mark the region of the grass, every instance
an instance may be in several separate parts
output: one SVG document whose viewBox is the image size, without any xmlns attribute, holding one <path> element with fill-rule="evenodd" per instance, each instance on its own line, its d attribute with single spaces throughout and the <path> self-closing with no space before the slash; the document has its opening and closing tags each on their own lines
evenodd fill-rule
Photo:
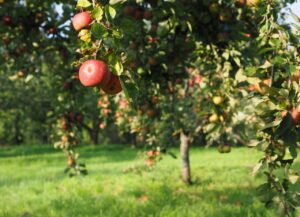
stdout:
<svg viewBox="0 0 300 217">
<path fill-rule="evenodd" d="M 62 173 L 66 160 L 63 154 L 49 146 L 28 146 L 0 149 L 0 217 L 7 217 L 147 217 L 256 217 L 272 217 L 278 216 L 271 210 L 267 210 L 264 206 L 255 196 L 255 187 L 262 183 L 263 177 L 259 176 L 255 178 L 250 175 L 251 170 L 262 154 L 252 149 L 241 148 L 233 149 L 232 154 L 222 155 L 213 149 L 195 149 L 191 150 L 192 173 L 195 184 L 189 187 L 185 186 L 180 179 L 180 159 L 173 159 L 167 155 L 152 171 L 133 172 L 123 173 L 124 169 L 144 163 L 137 150 L 115 145 L 110 146 L 89 146 L 80 148 L 81 158 L 87 165 L 90 174 L 84 177 L 69 178 Z"/>
</svg>

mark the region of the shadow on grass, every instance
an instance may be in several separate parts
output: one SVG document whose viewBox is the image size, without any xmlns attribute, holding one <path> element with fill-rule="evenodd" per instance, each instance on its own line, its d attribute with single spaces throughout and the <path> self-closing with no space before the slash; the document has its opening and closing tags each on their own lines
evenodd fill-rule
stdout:
<svg viewBox="0 0 300 217">
<path fill-rule="evenodd" d="M 34 155 L 50 154 L 59 152 L 58 151 L 58 150 L 53 148 L 53 146 L 45 145 L 39 145 L 41 146 L 33 145 L 31 146 L 27 145 L 24 145 L 20 146 L 11 146 L 3 148 L 4 147 L 0 147 L 0 158 L 11 157 L 27 156 Z"/>
<path fill-rule="evenodd" d="M 173 216 L 184 217 L 192 216 L 203 217 L 245 217 L 249 216 L 254 217 L 262 217 L 266 216 L 266 211 L 261 203 L 258 207 L 253 205 L 256 197 L 253 195 L 254 189 L 248 188 L 237 189 L 227 188 L 220 191 L 214 190 L 208 190 L 198 193 L 194 193 L 187 189 L 181 191 L 177 191 L 166 185 L 163 185 L 154 191 L 150 191 L 146 189 L 136 189 L 124 192 L 120 195 L 100 195 L 92 197 L 88 192 L 79 196 L 81 197 L 59 198 L 51 201 L 51 206 L 52 212 L 63 214 L 65 216 L 101 216 L 110 217 L 117 216 L 127 217 L 160 216 L 169 217 Z M 122 198 L 130 198 L 130 200 L 125 200 Z"/>
<path fill-rule="evenodd" d="M 138 149 L 129 149 L 128 146 L 114 145 L 100 145 L 98 146 L 81 146 L 76 149 L 80 154 L 83 159 L 96 158 L 103 157 L 105 162 L 113 162 L 124 161 L 135 160 Z M 49 155 L 49 159 L 51 158 L 51 154 L 62 153 L 59 149 L 56 149 L 52 146 L 46 145 L 36 146 L 28 146 L 24 145 L 19 147 L 13 146 L 4 148 L 0 148 L 0 158 L 5 158 L 20 157 L 20 156 L 28 158 L 28 161 L 30 161 L 31 157 L 35 157 L 37 155 Z"/>
</svg>

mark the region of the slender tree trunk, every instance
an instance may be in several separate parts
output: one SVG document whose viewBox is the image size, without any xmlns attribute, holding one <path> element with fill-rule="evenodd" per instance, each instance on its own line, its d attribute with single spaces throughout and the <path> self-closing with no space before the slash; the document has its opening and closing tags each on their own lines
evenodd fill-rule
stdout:
<svg viewBox="0 0 300 217">
<path fill-rule="evenodd" d="M 94 126 L 93 129 L 90 130 L 90 137 L 94 145 L 100 144 L 99 143 L 99 127 L 95 128 Z"/>
<path fill-rule="evenodd" d="M 19 145 L 23 142 L 23 140 L 20 128 L 20 115 L 18 114 L 16 114 L 15 123 L 15 142 L 18 146 Z"/>
<path fill-rule="evenodd" d="M 93 142 L 95 145 L 99 144 L 99 122 L 100 122 L 99 120 L 95 120 L 93 123 L 93 127 L 91 131 L 91 138 Z"/>
<path fill-rule="evenodd" d="M 181 131 L 180 135 L 180 139 L 181 143 L 180 144 L 180 148 L 182 163 L 182 177 L 183 181 L 187 184 L 192 184 L 191 179 L 190 167 L 189 152 L 189 139 L 185 132 Z"/>
</svg>

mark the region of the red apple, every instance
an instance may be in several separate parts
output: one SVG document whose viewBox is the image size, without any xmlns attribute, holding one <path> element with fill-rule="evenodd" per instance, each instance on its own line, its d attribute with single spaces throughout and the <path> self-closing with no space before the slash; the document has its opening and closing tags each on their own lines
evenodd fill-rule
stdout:
<svg viewBox="0 0 300 217">
<path fill-rule="evenodd" d="M 297 108 L 294 107 L 290 112 L 290 113 L 292 117 L 292 121 L 294 125 L 296 125 L 300 124 L 300 113 Z"/>
<path fill-rule="evenodd" d="M 97 60 L 88 60 L 82 64 L 79 71 L 79 78 L 81 83 L 85 86 L 89 87 L 98 85 L 103 86 L 107 84 L 109 82 L 111 75 L 110 71 L 109 71 L 107 66 L 103 61 Z"/>
<path fill-rule="evenodd" d="M 140 9 L 135 9 L 133 17 L 135 18 L 133 19 L 140 20 L 143 18 L 143 11 Z"/>
<path fill-rule="evenodd" d="M 147 20 L 151 20 L 153 16 L 152 12 L 148 10 L 145 10 L 143 14 L 143 18 Z"/>
<path fill-rule="evenodd" d="M 119 77 L 113 74 L 112 73 L 110 81 L 105 85 L 102 88 L 103 91 L 108 94 L 115 95 L 121 92 L 122 91 L 122 87 L 120 83 Z"/>
<path fill-rule="evenodd" d="M 86 27 L 92 22 L 92 18 L 90 14 L 91 13 L 86 12 L 82 12 L 77 14 L 73 17 L 72 22 L 73 26 L 76 31 L 78 31 Z"/>
<path fill-rule="evenodd" d="M 127 6 L 124 7 L 123 12 L 126 16 L 128 16 L 133 15 L 134 11 L 134 7 L 132 6 L 127 5 Z"/>
<path fill-rule="evenodd" d="M 4 17 L 3 15 L 2 22 L 6 25 L 11 25 L 12 23 L 12 17 L 9 15 L 5 15 Z"/>
</svg>

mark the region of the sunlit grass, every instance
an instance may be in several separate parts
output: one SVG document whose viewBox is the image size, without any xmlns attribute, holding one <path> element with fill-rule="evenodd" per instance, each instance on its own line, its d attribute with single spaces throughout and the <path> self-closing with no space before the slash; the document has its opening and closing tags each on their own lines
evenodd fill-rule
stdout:
<svg viewBox="0 0 300 217">
<path fill-rule="evenodd" d="M 255 196 L 255 187 L 264 180 L 260 176 L 255 178 L 250 175 L 252 167 L 260 158 L 261 153 L 251 149 L 241 148 L 233 149 L 231 154 L 220 155 L 215 149 L 192 149 L 191 154 L 192 172 L 194 185 L 187 187 L 180 181 L 180 159 L 175 159 L 165 155 L 163 160 L 150 171 L 124 173 L 125 169 L 134 166 L 138 167 L 143 164 L 143 160 L 140 156 L 140 151 L 120 146 L 95 146 L 84 147 L 79 150 L 82 156 L 81 161 L 86 162 L 90 175 L 83 177 L 69 178 L 63 174 L 66 159 L 60 151 L 55 151 L 49 146 L 26 146 L 8 149 L 0 149 L 0 216 L 46 217 L 51 216 L 56 217 L 91 216 L 96 217 L 100 216 L 107 217 L 141 217 L 145 216 L 176 217 L 235 217 L 252 217 L 277 216 L 271 210 L 267 210 L 258 200 Z"/>
</svg>

